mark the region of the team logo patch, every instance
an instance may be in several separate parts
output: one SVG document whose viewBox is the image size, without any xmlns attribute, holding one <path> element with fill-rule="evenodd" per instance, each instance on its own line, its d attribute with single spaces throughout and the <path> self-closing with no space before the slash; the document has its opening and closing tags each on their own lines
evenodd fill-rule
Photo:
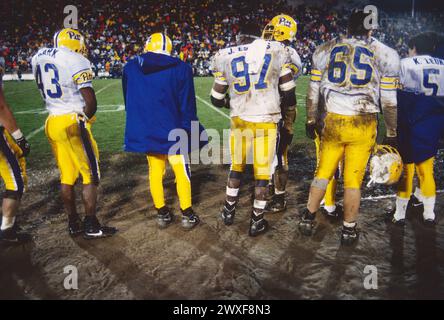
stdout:
<svg viewBox="0 0 444 320">
<path fill-rule="evenodd" d="M 84 70 L 77 73 L 73 76 L 73 81 L 78 85 L 83 84 L 89 82 L 91 82 L 94 76 L 92 70 Z"/>
</svg>

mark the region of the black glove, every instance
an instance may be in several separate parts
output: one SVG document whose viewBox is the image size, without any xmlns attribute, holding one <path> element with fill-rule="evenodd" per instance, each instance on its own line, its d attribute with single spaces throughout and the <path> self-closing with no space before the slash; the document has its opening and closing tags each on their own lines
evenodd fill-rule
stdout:
<svg viewBox="0 0 444 320">
<path fill-rule="evenodd" d="M 382 144 L 384 145 L 388 145 L 397 149 L 398 147 L 397 137 L 386 137 L 388 136 L 384 137 Z"/>
<path fill-rule="evenodd" d="M 314 122 L 308 122 L 310 123 L 306 123 L 306 135 L 309 139 L 314 140 L 315 140 L 316 136 L 316 123 Z"/>
<path fill-rule="evenodd" d="M 16 140 L 17 145 L 19 146 L 22 151 L 22 157 L 26 157 L 30 152 L 30 145 L 24 136 L 22 136 L 22 137 Z"/>
</svg>

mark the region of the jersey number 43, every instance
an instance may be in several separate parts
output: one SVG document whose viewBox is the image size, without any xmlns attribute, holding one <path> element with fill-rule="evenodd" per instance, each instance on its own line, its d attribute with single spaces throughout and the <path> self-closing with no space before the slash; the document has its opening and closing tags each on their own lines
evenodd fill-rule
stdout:
<svg viewBox="0 0 444 320">
<path fill-rule="evenodd" d="M 61 87 L 59 83 L 59 73 L 57 68 L 54 64 L 46 63 L 43 67 L 44 73 L 42 77 L 42 72 L 40 64 L 37 67 L 35 73 L 35 77 L 37 85 L 44 99 L 48 96 L 51 98 L 59 98 L 62 96 L 62 92 Z"/>
</svg>

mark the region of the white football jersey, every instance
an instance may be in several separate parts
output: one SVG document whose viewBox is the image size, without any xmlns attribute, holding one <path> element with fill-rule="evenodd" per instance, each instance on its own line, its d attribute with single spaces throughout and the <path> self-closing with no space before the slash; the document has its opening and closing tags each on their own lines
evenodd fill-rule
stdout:
<svg viewBox="0 0 444 320">
<path fill-rule="evenodd" d="M 280 98 L 279 89 L 279 78 L 285 74 L 292 72 L 285 65 L 291 62 L 291 57 L 289 49 L 279 42 L 264 40 L 265 44 L 264 48 L 264 52 L 258 54 L 262 59 L 257 65 L 257 72 L 252 73 L 253 65 L 246 62 L 248 49 L 255 43 L 222 49 L 213 57 L 211 69 L 217 80 L 221 84 L 229 86 L 230 106 L 230 113 L 231 117 L 237 116 L 243 120 L 253 122 L 272 122 L 277 123 L 281 118 Z"/>
<path fill-rule="evenodd" d="M 31 62 L 33 71 L 38 87 L 45 102 L 46 107 L 50 114 L 57 115 L 72 113 L 82 113 L 85 103 L 79 89 L 86 87 L 92 87 L 93 74 L 89 60 L 80 54 L 74 52 L 66 48 L 62 47 L 60 48 L 42 48 L 34 55 Z"/>
<path fill-rule="evenodd" d="M 444 60 L 426 55 L 422 55 L 418 56 L 405 58 L 401 60 L 400 83 L 403 90 L 420 94 L 439 96 L 444 96 Z"/>
<path fill-rule="evenodd" d="M 373 38 L 366 38 L 344 37 L 332 40 L 318 47 L 313 56 L 313 68 L 311 74 L 311 79 L 307 102 L 309 104 L 318 103 L 318 93 L 322 95 L 327 112 L 345 115 L 356 115 L 364 113 L 380 113 L 379 101 L 391 105 L 396 105 L 396 89 L 399 78 L 400 59 L 396 51 Z"/>
</svg>

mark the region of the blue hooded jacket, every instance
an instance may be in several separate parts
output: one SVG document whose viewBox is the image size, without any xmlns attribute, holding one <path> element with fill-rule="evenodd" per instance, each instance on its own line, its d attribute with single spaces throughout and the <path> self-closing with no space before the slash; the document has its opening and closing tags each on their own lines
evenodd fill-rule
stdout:
<svg viewBox="0 0 444 320">
<path fill-rule="evenodd" d="M 181 60 L 166 55 L 149 52 L 138 56 L 128 62 L 124 68 L 122 82 L 126 113 L 126 123 L 124 147 L 124 151 L 145 153 L 164 154 L 184 154 L 202 146 L 207 142 L 191 143 L 191 134 L 192 121 L 196 121 L 199 135 L 204 131 L 203 126 L 197 122 L 196 105 L 192 68 Z M 188 135 L 187 149 L 170 151 L 171 147 L 180 139 L 169 141 L 168 136 L 173 129 L 184 129 Z M 200 137 L 192 137 L 195 139 Z"/>
</svg>

